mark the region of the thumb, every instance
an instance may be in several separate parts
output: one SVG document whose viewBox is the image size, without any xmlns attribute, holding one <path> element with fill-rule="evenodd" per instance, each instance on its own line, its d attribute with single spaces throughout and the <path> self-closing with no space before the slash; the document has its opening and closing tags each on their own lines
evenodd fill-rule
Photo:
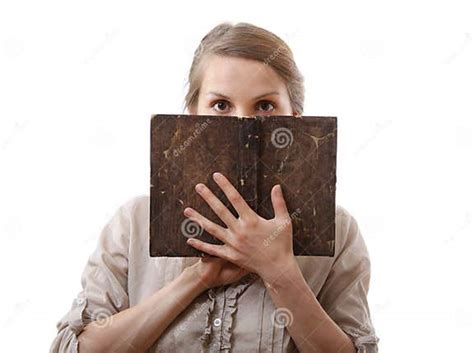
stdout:
<svg viewBox="0 0 474 353">
<path fill-rule="evenodd" d="M 271 196 L 272 204 L 274 209 L 274 213 L 276 218 L 286 218 L 288 215 L 288 210 L 284 198 L 281 186 L 279 183 L 272 188 L 271 192 Z"/>
</svg>

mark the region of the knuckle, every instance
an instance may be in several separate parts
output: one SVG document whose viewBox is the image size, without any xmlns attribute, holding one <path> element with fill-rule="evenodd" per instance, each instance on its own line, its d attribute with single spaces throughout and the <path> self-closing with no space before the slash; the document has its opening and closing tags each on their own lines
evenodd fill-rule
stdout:
<svg viewBox="0 0 474 353">
<path fill-rule="evenodd" d="M 247 240 L 247 235 L 243 232 L 239 230 L 240 231 L 238 231 L 234 233 L 234 237 L 239 243 L 241 242 L 245 243 Z"/>
<path fill-rule="evenodd" d="M 216 203 L 214 206 L 214 211 L 219 214 L 223 213 L 224 212 L 226 207 L 223 205 L 219 203 Z"/>
<path fill-rule="evenodd" d="M 285 216 L 281 218 L 280 221 L 282 225 L 287 226 L 292 223 L 292 219 L 288 216 Z"/>
<path fill-rule="evenodd" d="M 211 222 L 208 222 L 206 226 L 207 229 L 210 233 L 215 234 L 218 230 L 217 226 Z"/>
<path fill-rule="evenodd" d="M 214 248 L 213 246 L 209 244 L 205 244 L 203 247 L 203 250 L 209 254 L 214 255 L 215 253 Z"/>
<path fill-rule="evenodd" d="M 234 253 L 227 253 L 226 258 L 227 256 L 228 260 L 234 263 L 238 263 L 240 259 L 240 256 L 238 254 Z"/>
<path fill-rule="evenodd" d="M 240 201 L 240 196 L 239 194 L 235 192 L 231 192 L 229 196 L 229 201 L 231 201 L 233 203 Z"/>
<path fill-rule="evenodd" d="M 244 236 L 244 233 L 239 229 L 240 230 L 236 230 L 234 233 L 234 237 L 239 241 L 241 241 Z"/>
<path fill-rule="evenodd" d="M 258 218 L 254 216 L 250 216 L 243 222 L 245 222 L 245 226 L 249 228 L 253 228 L 257 226 L 258 222 Z"/>
</svg>

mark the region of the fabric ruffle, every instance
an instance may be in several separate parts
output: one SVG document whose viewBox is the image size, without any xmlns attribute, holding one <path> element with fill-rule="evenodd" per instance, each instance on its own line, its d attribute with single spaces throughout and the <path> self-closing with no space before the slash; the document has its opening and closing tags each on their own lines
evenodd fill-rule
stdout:
<svg viewBox="0 0 474 353">
<path fill-rule="evenodd" d="M 212 315 L 215 305 L 216 295 L 218 291 L 225 291 L 225 307 L 223 308 L 224 312 L 222 324 L 222 333 L 221 352 L 230 352 L 233 319 L 233 315 L 237 309 L 237 301 L 239 297 L 249 285 L 253 283 L 259 276 L 253 273 L 249 273 L 238 281 L 229 285 L 223 287 L 211 288 L 207 291 L 209 303 L 208 310 L 206 316 L 206 327 L 200 339 L 202 342 L 203 352 L 208 347 L 211 339 L 213 327 Z"/>
<path fill-rule="evenodd" d="M 232 327 L 233 319 L 234 314 L 237 309 L 237 301 L 240 295 L 256 280 L 258 276 L 253 273 L 249 273 L 248 275 L 243 277 L 241 280 L 234 285 L 231 285 L 226 291 L 226 303 L 224 319 L 222 325 L 222 333 L 221 352 L 230 352 L 231 344 Z"/>
<path fill-rule="evenodd" d="M 207 291 L 209 304 L 208 309 L 206 315 L 206 326 L 204 331 L 200 339 L 202 341 L 203 347 L 207 347 L 209 343 L 210 337 L 212 330 L 212 313 L 214 309 L 216 296 L 216 288 L 214 287 L 215 288 L 211 288 Z"/>
</svg>

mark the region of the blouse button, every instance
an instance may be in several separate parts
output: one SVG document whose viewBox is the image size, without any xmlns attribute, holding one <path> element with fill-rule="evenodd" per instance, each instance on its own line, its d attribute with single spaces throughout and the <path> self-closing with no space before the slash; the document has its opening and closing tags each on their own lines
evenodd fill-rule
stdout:
<svg viewBox="0 0 474 353">
<path fill-rule="evenodd" d="M 220 326 L 221 324 L 221 319 L 220 318 L 216 318 L 214 321 L 214 325 L 216 326 Z"/>
<path fill-rule="evenodd" d="M 76 299 L 76 303 L 79 305 L 83 304 L 85 300 L 83 297 L 79 297 L 77 298 Z"/>
<path fill-rule="evenodd" d="M 76 301 L 77 304 L 82 305 L 80 304 L 84 303 L 84 298 L 77 298 Z"/>
</svg>

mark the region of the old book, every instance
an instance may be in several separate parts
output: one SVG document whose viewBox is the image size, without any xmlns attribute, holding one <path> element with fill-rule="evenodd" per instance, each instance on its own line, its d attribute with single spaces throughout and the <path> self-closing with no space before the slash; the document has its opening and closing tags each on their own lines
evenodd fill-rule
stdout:
<svg viewBox="0 0 474 353">
<path fill-rule="evenodd" d="M 150 212 L 150 257 L 163 256 L 175 257 L 202 256 L 200 252 L 185 242 L 191 236 L 207 242 L 217 244 L 221 242 L 183 214 L 183 210 L 189 206 L 195 209 L 210 220 L 222 226 L 227 227 L 195 190 L 195 185 L 200 182 L 206 184 L 237 218 L 237 212 L 212 178 L 212 173 L 218 171 L 225 175 L 241 194 L 252 209 L 267 220 L 274 217 L 270 191 L 275 184 L 281 184 L 293 227 L 293 246 L 295 255 L 333 256 L 335 243 L 335 207 L 337 134 L 337 118 L 314 116 L 259 116 L 247 117 L 204 115 L 182 115 L 158 114 L 151 117 L 151 159 Z M 273 235 L 269 235 L 268 242 L 272 240 Z"/>
</svg>

